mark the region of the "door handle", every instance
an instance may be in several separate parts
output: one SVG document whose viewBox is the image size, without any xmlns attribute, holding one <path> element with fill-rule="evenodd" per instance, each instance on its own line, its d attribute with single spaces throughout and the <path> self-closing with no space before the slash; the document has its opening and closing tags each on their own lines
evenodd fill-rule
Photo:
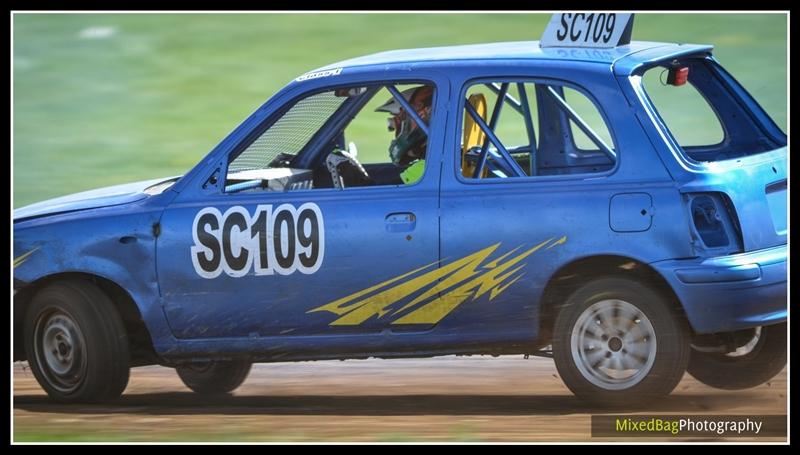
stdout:
<svg viewBox="0 0 800 455">
<path fill-rule="evenodd" d="M 416 224 L 416 215 L 410 212 L 398 212 L 396 213 L 391 213 L 386 216 L 385 221 L 386 228 L 388 232 L 405 232 L 414 231 Z"/>
</svg>

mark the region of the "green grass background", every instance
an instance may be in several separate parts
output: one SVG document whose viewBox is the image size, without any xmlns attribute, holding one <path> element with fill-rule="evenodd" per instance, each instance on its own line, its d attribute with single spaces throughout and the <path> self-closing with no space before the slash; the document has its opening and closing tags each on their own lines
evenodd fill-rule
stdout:
<svg viewBox="0 0 800 455">
<path fill-rule="evenodd" d="M 309 70 L 346 58 L 392 49 L 539 39 L 550 14 L 478 14 L 14 14 L 13 19 L 13 205 L 18 207 L 47 198 L 106 185 L 179 174 L 189 169 L 250 113 L 293 78 Z M 633 39 L 715 44 L 717 57 L 762 104 L 784 130 L 787 125 L 787 19 L 785 14 L 637 14 Z M 390 138 L 382 122 L 375 137 L 358 146 L 386 150 Z M 81 31 L 91 27 L 113 27 L 116 33 L 103 39 L 81 39 Z"/>
</svg>

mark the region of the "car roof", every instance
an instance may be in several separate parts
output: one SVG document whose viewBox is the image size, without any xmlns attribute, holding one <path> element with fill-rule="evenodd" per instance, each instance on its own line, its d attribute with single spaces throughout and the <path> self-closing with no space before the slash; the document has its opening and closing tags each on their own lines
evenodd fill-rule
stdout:
<svg viewBox="0 0 800 455">
<path fill-rule="evenodd" d="M 328 65 L 313 71 L 321 71 L 330 69 L 398 64 L 427 63 L 434 67 L 438 62 L 481 60 L 524 60 L 529 61 L 542 60 L 570 62 L 584 62 L 604 64 L 625 69 L 622 72 L 629 72 L 640 65 L 665 58 L 699 52 L 710 52 L 713 46 L 707 45 L 666 43 L 661 42 L 633 41 L 629 44 L 608 49 L 553 47 L 541 48 L 538 41 L 522 41 L 410 49 L 386 51 L 350 59 Z M 615 73 L 620 74 L 619 70 L 615 68 Z"/>
</svg>

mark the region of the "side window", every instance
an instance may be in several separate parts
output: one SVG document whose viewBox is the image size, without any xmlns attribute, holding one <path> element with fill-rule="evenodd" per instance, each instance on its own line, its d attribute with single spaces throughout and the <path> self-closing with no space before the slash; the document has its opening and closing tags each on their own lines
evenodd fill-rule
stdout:
<svg viewBox="0 0 800 455">
<path fill-rule="evenodd" d="M 380 87 L 377 91 L 349 124 L 345 131 L 345 137 L 356 144 L 359 150 L 359 161 L 364 164 L 385 164 L 391 162 L 390 145 L 395 138 L 400 135 L 403 128 L 402 120 L 413 121 L 409 116 L 398 117 L 403 109 L 386 87 Z M 421 85 L 396 85 L 397 90 L 407 98 L 418 89 Z M 418 133 L 421 139 L 425 140 L 425 133 L 421 129 Z M 420 108 L 423 104 L 423 99 L 415 100 Z M 430 116 L 430 112 L 419 111 L 425 116 Z M 425 106 L 430 110 L 430 98 Z"/>
<path fill-rule="evenodd" d="M 567 87 L 563 87 L 565 99 L 571 108 L 575 110 L 583 120 L 599 137 L 604 143 L 610 146 L 613 142 L 609 131 L 599 111 L 588 97 L 582 93 L 574 89 Z M 570 120 L 571 132 L 575 147 L 584 153 L 591 152 L 599 152 L 600 150 L 593 140 L 579 127 L 578 123 Z"/>
<path fill-rule="evenodd" d="M 616 154 L 608 127 L 594 103 L 580 91 L 567 86 L 549 82 L 511 81 L 483 81 L 469 86 L 466 94 L 461 133 L 461 173 L 465 178 L 474 179 L 583 174 L 602 172 L 612 169 L 616 162 Z"/>
<path fill-rule="evenodd" d="M 298 101 L 283 115 L 265 131 L 231 162 L 228 169 L 229 177 L 243 171 L 249 171 L 267 168 L 280 156 L 284 161 L 298 154 L 320 128 L 343 103 L 347 98 L 335 96 L 334 92 L 323 92 L 308 97 Z"/>
<path fill-rule="evenodd" d="M 314 94 L 295 102 L 290 108 L 229 161 L 225 192 L 283 191 L 336 188 L 341 189 L 366 186 L 414 184 L 424 174 L 428 140 L 427 131 L 431 120 L 435 90 L 432 84 L 375 84 L 369 85 L 337 88 Z M 413 110 L 413 114 L 409 113 L 406 106 Z"/>
<path fill-rule="evenodd" d="M 416 120 L 406 110 L 385 85 L 374 89 L 374 94 L 348 125 L 343 135 L 349 149 L 357 150 L 357 158 L 370 178 L 373 184 L 411 184 L 421 179 L 425 169 L 425 158 L 427 154 L 428 138 L 425 128 L 418 127 Z M 418 118 L 428 126 L 432 118 L 435 90 L 432 85 L 415 84 L 393 86 L 413 110 Z M 348 186 L 346 181 L 342 181 L 344 187 Z"/>
</svg>

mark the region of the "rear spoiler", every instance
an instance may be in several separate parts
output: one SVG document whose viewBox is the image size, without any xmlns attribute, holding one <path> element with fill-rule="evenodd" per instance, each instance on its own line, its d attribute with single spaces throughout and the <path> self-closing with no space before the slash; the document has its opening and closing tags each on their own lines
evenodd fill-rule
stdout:
<svg viewBox="0 0 800 455">
<path fill-rule="evenodd" d="M 635 72 L 640 68 L 644 66 L 649 66 L 659 61 L 673 59 L 688 55 L 703 53 L 710 54 L 713 49 L 713 45 L 688 44 L 674 44 L 654 47 L 629 54 L 615 61 L 612 67 L 614 74 L 618 76 L 627 76 Z"/>
</svg>

